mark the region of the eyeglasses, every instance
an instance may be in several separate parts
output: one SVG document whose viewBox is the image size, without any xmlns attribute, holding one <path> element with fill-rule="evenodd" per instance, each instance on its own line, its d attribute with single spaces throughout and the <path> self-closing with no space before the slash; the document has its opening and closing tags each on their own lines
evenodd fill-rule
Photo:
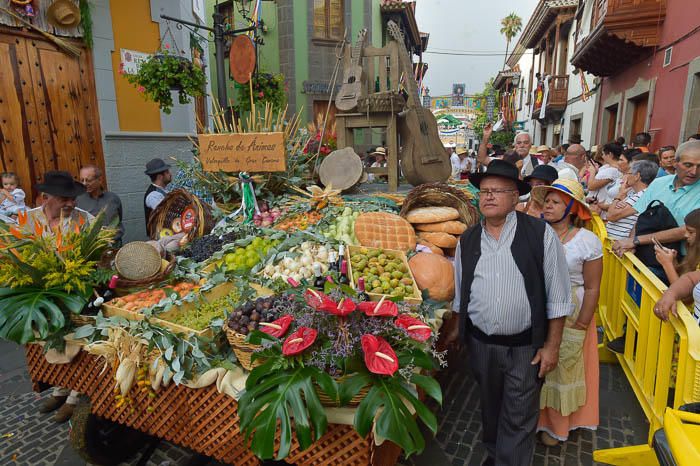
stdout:
<svg viewBox="0 0 700 466">
<path fill-rule="evenodd" d="M 81 177 L 80 182 L 84 184 L 92 182 L 99 178 L 95 177 L 93 178 L 82 178 Z"/>
<path fill-rule="evenodd" d="M 492 196 L 495 197 L 499 195 L 503 195 L 509 193 L 515 192 L 515 190 L 511 189 L 487 189 L 485 190 L 481 190 L 480 193 L 483 197 L 488 197 Z"/>
</svg>

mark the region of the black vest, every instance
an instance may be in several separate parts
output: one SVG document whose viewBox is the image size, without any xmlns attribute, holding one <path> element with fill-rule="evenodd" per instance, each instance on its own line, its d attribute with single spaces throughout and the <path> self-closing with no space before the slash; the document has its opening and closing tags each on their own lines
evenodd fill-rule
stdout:
<svg viewBox="0 0 700 466">
<path fill-rule="evenodd" d="M 544 277 L 544 235 L 546 224 L 542 221 L 520 212 L 516 212 L 517 224 L 511 248 L 511 252 L 518 268 L 523 277 L 531 312 L 531 328 L 526 334 L 532 345 L 538 348 L 543 346 L 547 334 L 548 322 L 546 311 L 547 298 Z M 482 228 L 481 224 L 477 224 L 466 231 L 461 237 L 460 242 L 462 277 L 460 301 L 460 335 L 465 339 L 467 332 L 473 331 L 482 334 L 472 323 L 468 311 L 471 287 L 474 277 L 474 273 L 481 254 L 481 240 Z M 509 346 L 508 336 L 500 338 L 504 345 Z M 506 293 L 508 284 L 504 284 L 504 290 Z M 498 341 L 500 336 L 496 336 L 493 340 Z"/>
<path fill-rule="evenodd" d="M 157 191 L 166 196 L 166 191 L 163 189 L 153 184 L 150 184 L 144 195 L 144 202 L 145 220 L 147 228 L 146 228 L 148 233 L 148 225 L 150 216 L 153 210 L 146 205 L 146 199 L 151 192 Z"/>
</svg>

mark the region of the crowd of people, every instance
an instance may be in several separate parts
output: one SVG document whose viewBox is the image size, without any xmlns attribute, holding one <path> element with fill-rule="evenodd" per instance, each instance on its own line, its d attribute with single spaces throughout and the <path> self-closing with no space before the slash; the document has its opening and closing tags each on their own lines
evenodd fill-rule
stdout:
<svg viewBox="0 0 700 466">
<path fill-rule="evenodd" d="M 628 147 L 622 138 L 586 150 L 579 140 L 555 151 L 546 146 L 533 147 L 529 133 L 516 134 L 511 152 L 488 151 L 492 127 L 487 124 L 470 182 L 480 190 L 479 205 L 484 220 L 462 234 L 455 258 L 455 298 L 453 309 L 459 316 L 459 326 L 455 326 L 447 340 L 466 345 L 473 374 L 479 386 L 484 442 L 489 455 L 484 465 L 530 465 L 537 438 L 548 447 L 564 442 L 573 429 L 596 429 L 599 422 L 599 390 L 598 338 L 594 315 L 598 302 L 603 271 L 603 243 L 586 227 L 594 213 L 603 217 L 614 254 L 634 253 L 662 281 L 671 285 L 654 307 L 655 315 L 665 320 L 676 311 L 677 300 L 694 300 L 694 315 L 700 323 L 700 242 L 697 238 L 700 219 L 700 135 L 694 135 L 678 147 L 664 146 L 652 154 L 648 133 L 638 133 Z M 608 344 L 612 351 L 624 352 L 625 334 Z"/>
</svg>

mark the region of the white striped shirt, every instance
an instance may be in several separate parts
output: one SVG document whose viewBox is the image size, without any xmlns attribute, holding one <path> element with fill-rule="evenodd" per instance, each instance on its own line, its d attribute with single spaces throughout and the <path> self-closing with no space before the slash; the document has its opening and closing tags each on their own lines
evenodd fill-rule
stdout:
<svg viewBox="0 0 700 466">
<path fill-rule="evenodd" d="M 474 279 L 471 287 L 468 311 L 472 323 L 483 332 L 489 335 L 512 335 L 517 334 L 531 327 L 531 312 L 524 279 L 517 266 L 511 252 L 511 247 L 515 234 L 517 219 L 515 212 L 510 212 L 507 217 L 499 238 L 491 237 L 482 222 L 481 247 L 481 255 L 474 272 Z M 546 309 L 548 320 L 567 316 L 573 311 L 570 278 L 564 248 L 553 229 L 547 224 L 544 236 L 544 261 L 543 265 L 547 298 Z M 455 297 L 452 309 L 459 313 L 462 274 L 460 245 L 458 244 L 455 254 Z"/>
<path fill-rule="evenodd" d="M 630 232 L 635 225 L 639 214 L 635 210 L 635 213 L 631 215 L 615 221 L 611 221 L 607 222 L 606 227 L 609 238 L 615 240 L 624 239 L 629 237 Z M 647 188 L 638 192 L 632 192 L 628 194 L 624 201 L 626 203 L 632 207 Z"/>
</svg>

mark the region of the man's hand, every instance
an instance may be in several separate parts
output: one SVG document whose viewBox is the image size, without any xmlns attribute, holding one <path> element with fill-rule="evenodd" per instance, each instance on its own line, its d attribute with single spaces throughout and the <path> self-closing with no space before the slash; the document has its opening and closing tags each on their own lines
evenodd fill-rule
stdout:
<svg viewBox="0 0 700 466">
<path fill-rule="evenodd" d="M 483 133 L 482 144 L 486 144 L 489 140 L 493 132 L 493 124 L 489 121 L 483 128 Z"/>
<path fill-rule="evenodd" d="M 669 315 L 670 313 L 677 317 L 678 315 L 676 305 L 676 299 L 673 293 L 670 293 L 668 289 L 657 302 L 654 307 L 653 311 L 656 316 L 663 321 L 668 321 Z"/>
<path fill-rule="evenodd" d="M 615 254 L 619 257 L 623 256 L 625 252 L 634 252 L 635 248 L 634 244 L 632 239 L 628 238 L 627 239 L 617 240 L 613 242 L 612 249 Z"/>
<path fill-rule="evenodd" d="M 538 376 L 540 378 L 544 378 L 546 374 L 555 369 L 558 363 L 559 355 L 559 346 L 547 345 L 546 342 L 544 347 L 539 349 L 531 362 L 532 365 L 540 364 Z"/>
</svg>

